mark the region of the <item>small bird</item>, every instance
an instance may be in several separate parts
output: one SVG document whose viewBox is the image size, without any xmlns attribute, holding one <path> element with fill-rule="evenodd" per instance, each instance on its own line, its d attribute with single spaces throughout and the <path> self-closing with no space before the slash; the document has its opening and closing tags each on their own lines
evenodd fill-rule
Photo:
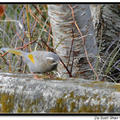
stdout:
<svg viewBox="0 0 120 120">
<path fill-rule="evenodd" d="M 1 51 L 3 51 L 18 55 L 23 57 L 24 62 L 27 64 L 31 73 L 44 73 L 52 71 L 56 69 L 59 62 L 59 56 L 56 54 L 52 52 L 44 51 L 34 51 L 29 53 L 27 52 L 22 52 L 24 51 L 8 48 L 1 48 Z"/>
</svg>

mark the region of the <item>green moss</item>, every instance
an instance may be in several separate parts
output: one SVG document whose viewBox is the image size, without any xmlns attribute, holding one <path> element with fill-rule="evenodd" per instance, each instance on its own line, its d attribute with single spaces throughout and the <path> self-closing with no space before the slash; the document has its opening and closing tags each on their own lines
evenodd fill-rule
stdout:
<svg viewBox="0 0 120 120">
<path fill-rule="evenodd" d="M 95 84 L 97 83 L 98 84 L 101 83 L 99 84 L 104 84 L 104 81 L 93 81 L 90 83 Z"/>
<path fill-rule="evenodd" d="M 58 98 L 56 101 L 56 103 L 55 107 L 51 108 L 50 111 L 51 112 L 53 113 L 56 112 L 54 113 L 59 112 L 57 113 L 61 112 L 65 112 L 63 113 L 69 112 L 69 113 L 74 111 L 74 110 L 76 106 L 75 107 L 75 102 L 71 102 L 70 105 L 70 111 L 68 111 L 67 104 L 66 103 L 68 99 L 74 100 L 73 99 L 75 98 L 74 93 L 74 91 L 70 92 L 69 96 L 66 94 L 64 94 L 62 98 Z M 66 97 L 67 96 L 69 97 Z"/>
<path fill-rule="evenodd" d="M 118 83 L 114 85 L 110 88 L 114 88 L 116 91 L 120 92 L 120 84 Z"/>
<path fill-rule="evenodd" d="M 17 111 L 16 109 L 17 113 L 28 113 L 37 112 L 38 110 L 38 105 L 42 99 L 38 98 L 34 100 L 26 99 L 24 101 L 24 97 L 21 95 L 19 95 L 18 101 L 19 99 L 17 106 L 16 105 Z M 13 94 L 1 93 L 0 94 L 0 105 L 1 103 L 0 113 L 12 113 L 13 112 L 16 101 L 15 100 L 15 96 Z M 34 107 L 34 112 L 33 109 L 33 105 Z"/>
<path fill-rule="evenodd" d="M 55 107 L 50 110 L 50 112 L 54 113 L 59 112 L 57 113 L 61 112 L 77 113 L 102 113 L 106 111 L 104 110 L 108 109 L 108 112 L 111 112 L 113 109 L 113 105 L 110 105 L 109 108 L 105 108 L 107 107 L 103 105 L 101 107 L 101 99 L 103 98 L 99 98 L 97 94 L 96 94 L 92 97 L 91 98 L 87 104 L 84 104 L 85 101 L 89 99 L 90 98 L 86 96 L 88 95 L 84 96 L 80 96 L 76 95 L 76 97 L 73 91 L 70 93 L 69 94 L 69 95 L 66 94 L 62 97 L 56 100 L 56 104 Z M 98 101 L 96 102 L 100 102 L 99 103 L 95 105 L 96 104 L 91 104 L 91 100 L 94 99 Z M 108 102 L 112 101 L 112 98 L 111 97 L 109 98 L 104 102 L 108 103 Z M 78 109 L 78 104 L 81 100 L 81 104 Z M 68 112 L 68 110 L 69 106 L 70 108 Z M 76 108 L 78 111 L 76 112 Z"/>
<path fill-rule="evenodd" d="M 3 93 L 1 94 L 0 95 L 0 103 L 2 106 L 0 112 L 3 113 L 8 113 L 12 112 L 12 111 L 14 107 L 14 95 L 11 94 L 11 95 Z"/>
<path fill-rule="evenodd" d="M 108 108 L 108 111 L 113 112 L 114 110 L 114 105 L 113 104 L 109 106 L 111 107 Z"/>
<path fill-rule="evenodd" d="M 71 108 L 70 112 L 73 112 L 76 107 L 76 106 L 75 102 L 71 102 L 70 107 Z"/>
<path fill-rule="evenodd" d="M 74 95 L 74 91 L 73 91 L 68 94 L 64 94 L 63 97 L 57 99 L 54 107 L 49 110 L 49 112 L 54 113 L 72 113 L 99 113 L 103 112 L 107 109 L 109 113 L 110 112 L 113 111 L 114 106 L 112 105 L 106 106 L 101 106 L 101 100 L 102 98 L 99 98 L 97 94 L 96 94 L 92 97 L 90 99 L 87 94 L 88 94 L 87 92 L 85 96 Z M 43 104 L 45 104 L 45 103 L 44 99 L 40 98 L 36 98 L 35 100 L 25 99 L 24 98 L 21 94 L 19 97 L 20 98 L 18 102 L 17 109 L 17 113 L 29 113 L 38 112 L 38 104 L 42 101 Z M 11 113 L 13 112 L 16 101 L 15 100 L 15 96 L 13 94 L 1 93 L 0 96 L 0 101 L 1 107 L 0 112 L 3 113 Z M 93 104 L 91 106 L 91 100 L 93 99 L 98 101 L 96 102 L 100 102 L 97 105 Z M 105 103 L 108 103 L 112 101 L 112 97 L 110 97 L 106 99 Z M 89 102 L 86 104 L 83 103 L 88 100 L 89 99 Z M 79 106 L 78 106 L 80 101 L 81 101 L 81 105 Z M 104 99 L 105 96 L 103 96 L 103 99 Z M 79 111 L 76 111 L 77 110 Z"/>
<path fill-rule="evenodd" d="M 23 107 L 20 105 L 18 105 L 17 113 L 18 111 L 18 113 L 22 113 L 23 111 Z"/>
<path fill-rule="evenodd" d="M 34 100 L 26 99 L 24 102 L 24 106 L 21 106 L 19 103 L 17 112 L 20 113 L 29 113 L 38 112 L 38 107 L 37 109 L 38 105 L 42 99 L 38 98 Z M 34 110 L 33 108 L 34 105 Z"/>
<path fill-rule="evenodd" d="M 70 94 L 69 98 L 74 98 L 74 92 L 73 90 Z"/>
<path fill-rule="evenodd" d="M 83 105 L 82 105 L 79 110 L 79 112 L 85 113 L 89 113 L 87 112 L 92 113 L 100 113 L 101 112 L 100 107 L 99 105 L 94 106 L 88 105 L 89 106 Z"/>
<path fill-rule="evenodd" d="M 25 101 L 25 108 L 27 108 L 23 111 L 26 113 L 32 113 L 32 104 L 30 100 L 28 99 L 26 100 Z"/>
<path fill-rule="evenodd" d="M 67 110 L 67 106 L 64 104 L 66 100 L 63 98 L 59 98 L 58 100 L 57 98 L 56 105 L 56 106 L 49 111 L 53 113 L 56 112 L 69 112 Z"/>
<path fill-rule="evenodd" d="M 111 85 L 105 85 L 107 84 L 103 81 L 93 81 L 89 83 L 82 83 L 81 86 L 94 88 L 95 87 L 102 88 L 106 88 L 106 87 L 111 89 Z"/>
</svg>

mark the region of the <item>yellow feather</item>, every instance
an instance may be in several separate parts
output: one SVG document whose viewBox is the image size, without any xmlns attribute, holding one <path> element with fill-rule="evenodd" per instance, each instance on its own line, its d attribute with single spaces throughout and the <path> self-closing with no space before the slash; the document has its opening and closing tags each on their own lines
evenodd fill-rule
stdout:
<svg viewBox="0 0 120 120">
<path fill-rule="evenodd" d="M 31 61 L 34 65 L 35 63 L 35 62 L 32 54 L 29 54 L 28 57 Z"/>
</svg>

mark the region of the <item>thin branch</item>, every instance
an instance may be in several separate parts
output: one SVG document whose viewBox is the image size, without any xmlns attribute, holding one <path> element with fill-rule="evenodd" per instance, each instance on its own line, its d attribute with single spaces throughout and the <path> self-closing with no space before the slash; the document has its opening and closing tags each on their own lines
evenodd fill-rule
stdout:
<svg viewBox="0 0 120 120">
<path fill-rule="evenodd" d="M 74 38 L 74 32 L 72 27 L 72 39 L 70 51 L 68 61 L 67 66 L 68 68 L 69 64 L 72 51 L 73 53 L 73 48 Z M 72 70 L 74 61 L 74 54 L 73 54 L 73 58 L 70 71 L 72 74 Z"/>
<path fill-rule="evenodd" d="M 43 15 L 41 10 L 36 6 L 38 5 L 33 4 L 33 6 L 39 14 L 40 16 L 41 14 L 41 16 L 45 21 L 46 19 L 44 15 Z"/>
<path fill-rule="evenodd" d="M 27 35 L 29 39 L 29 42 L 31 42 L 31 38 L 30 29 L 30 23 L 28 10 L 28 5 L 27 3 L 26 8 L 27 20 L 27 26 L 28 34 Z M 32 51 L 31 46 L 29 43 L 29 51 L 31 52 Z"/>
<path fill-rule="evenodd" d="M 9 65 L 4 57 L 4 55 L 3 57 L 1 53 L 0 52 L 0 57 L 2 57 L 3 61 L 4 59 L 5 64 Z"/>
<path fill-rule="evenodd" d="M 24 45 L 24 46 L 16 48 L 17 50 L 20 49 L 26 48 L 28 46 L 33 43 L 37 41 L 37 39 L 33 41 L 32 41 L 27 44 Z M 9 52 L 5 52 L 2 56 L 1 54 L 0 57 L 6 56 L 5 55 Z"/>
</svg>

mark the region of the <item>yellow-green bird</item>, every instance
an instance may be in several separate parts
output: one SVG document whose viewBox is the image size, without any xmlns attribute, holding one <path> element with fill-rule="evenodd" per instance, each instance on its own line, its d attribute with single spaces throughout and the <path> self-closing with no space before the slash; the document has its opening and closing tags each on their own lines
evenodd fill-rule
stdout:
<svg viewBox="0 0 120 120">
<path fill-rule="evenodd" d="M 49 72 L 56 69 L 59 62 L 59 56 L 56 54 L 52 52 L 44 51 L 35 51 L 28 53 L 29 52 L 24 52 L 20 50 L 17 50 L 9 48 L 1 48 L 2 51 L 4 51 L 18 55 L 23 57 L 24 62 L 27 64 L 31 73 L 44 73 Z"/>
</svg>

